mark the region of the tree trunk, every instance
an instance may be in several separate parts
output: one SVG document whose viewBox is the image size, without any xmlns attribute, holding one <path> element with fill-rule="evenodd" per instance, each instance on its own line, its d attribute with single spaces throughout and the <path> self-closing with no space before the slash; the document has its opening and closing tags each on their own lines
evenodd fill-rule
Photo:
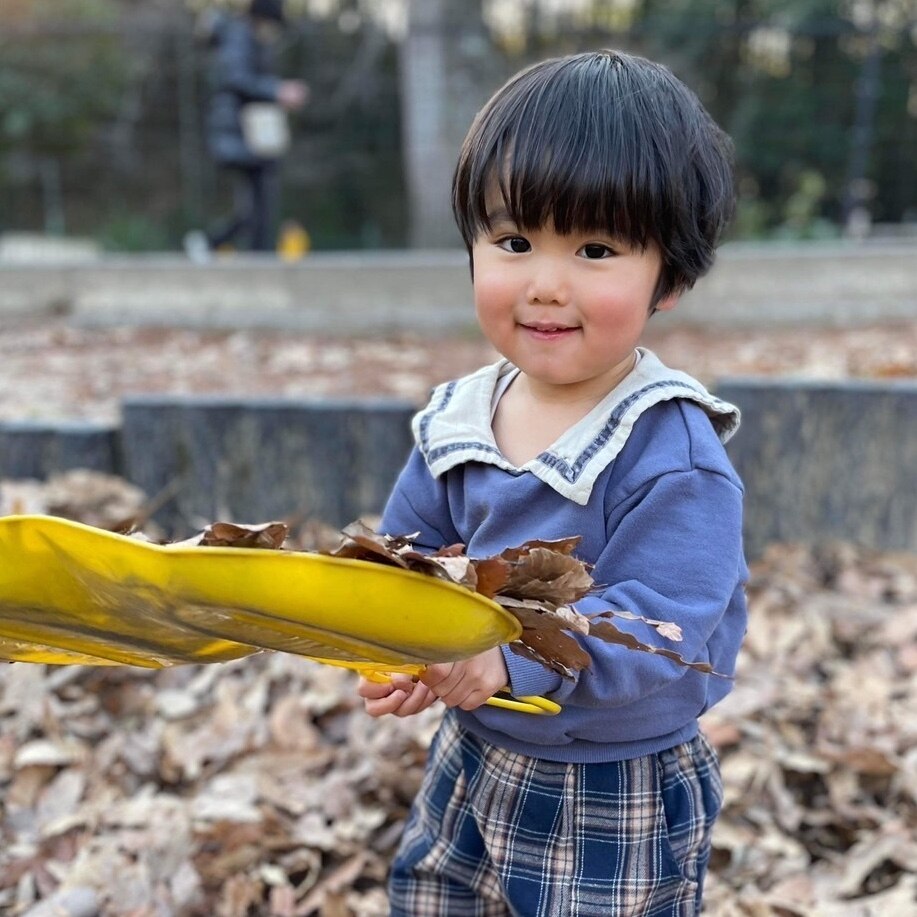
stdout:
<svg viewBox="0 0 917 917">
<path fill-rule="evenodd" d="M 54 236 L 63 236 L 66 230 L 63 188 L 60 163 L 58 159 L 52 156 L 42 156 L 39 161 L 39 176 L 42 192 L 44 215 L 44 227 L 46 234 Z"/>
<path fill-rule="evenodd" d="M 409 0 L 408 30 L 401 47 L 400 71 L 405 179 L 409 202 L 409 239 L 413 247 L 440 248 L 461 246 L 461 241 L 452 217 L 450 196 L 452 175 L 462 139 L 468 126 L 467 110 L 469 99 L 455 99 L 455 90 L 462 66 L 453 59 L 463 46 L 476 44 L 468 38 L 484 39 L 480 0 Z M 483 86 L 480 100 L 472 99 L 474 110 L 493 87 Z"/>
</svg>

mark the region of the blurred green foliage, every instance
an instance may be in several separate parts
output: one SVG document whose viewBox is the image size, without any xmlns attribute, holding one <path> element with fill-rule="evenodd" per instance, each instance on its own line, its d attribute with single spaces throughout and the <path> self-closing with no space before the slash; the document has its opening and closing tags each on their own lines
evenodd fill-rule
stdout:
<svg viewBox="0 0 917 917">
<path fill-rule="evenodd" d="M 445 23 L 449 40 L 479 83 L 468 92 L 482 101 L 495 87 L 495 74 L 506 76 L 538 57 L 592 48 L 617 46 L 665 62 L 693 88 L 736 143 L 739 196 L 734 238 L 822 238 L 839 234 L 854 186 L 877 222 L 917 220 L 917 4 L 910 0 L 600 0 L 567 4 L 537 0 L 450 0 L 454 21 Z M 208 58 L 205 48 L 195 44 L 193 12 L 209 0 L 2 0 L 0 7 L 0 229 L 50 227 L 49 209 L 66 210 L 66 231 L 96 236 L 112 249 L 177 248 L 184 230 L 205 224 L 230 206 L 229 182 L 208 161 L 204 140 Z M 294 146 L 284 165 L 283 213 L 305 224 L 316 249 L 398 247 L 407 240 L 408 194 L 403 175 L 400 35 L 383 27 L 378 0 L 326 0 L 297 5 L 280 57 L 283 75 L 305 79 L 313 89 L 310 105 L 293 118 Z M 468 23 L 481 11 L 488 41 Z"/>
<path fill-rule="evenodd" d="M 622 47 L 665 63 L 694 89 L 735 142 L 740 198 L 733 234 L 740 237 L 821 237 L 840 233 L 851 180 L 859 177 L 874 221 L 917 220 L 917 20 L 915 0 L 638 0 L 612 3 L 594 0 L 589 10 L 574 17 L 548 16 L 529 3 L 524 40 L 510 34 L 505 42 L 519 58 L 533 59 L 556 51 L 605 46 Z M 613 34 L 604 29 L 611 8 L 628 11 Z M 860 144 L 865 174 L 851 175 L 855 144 Z M 863 82 L 871 52 L 880 59 L 872 83 Z M 859 109 L 863 93 L 873 94 L 871 111 Z M 855 128 L 859 116 L 865 116 L 860 131 Z"/>
<path fill-rule="evenodd" d="M 73 152 L 89 141 L 101 123 L 115 115 L 130 75 L 130 63 L 116 28 L 119 6 L 112 0 L 34 0 L 22 11 L 28 14 L 29 33 L 0 27 L 0 151 L 19 150 L 34 154 L 59 155 Z M 55 35 L 55 25 L 63 22 L 80 23 L 82 29 L 75 40 L 66 41 Z"/>
<path fill-rule="evenodd" d="M 113 211 L 98 223 L 94 233 L 96 239 L 106 251 L 122 253 L 136 253 L 165 250 L 170 247 L 170 235 L 167 228 L 162 222 L 147 215 L 121 207 Z"/>
</svg>

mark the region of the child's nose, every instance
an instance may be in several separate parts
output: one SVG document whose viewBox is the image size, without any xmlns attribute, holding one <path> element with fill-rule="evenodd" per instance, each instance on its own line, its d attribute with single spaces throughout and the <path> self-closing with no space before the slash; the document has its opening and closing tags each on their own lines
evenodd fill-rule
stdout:
<svg viewBox="0 0 917 917">
<path fill-rule="evenodd" d="M 546 260 L 533 268 L 534 268 L 529 280 L 527 295 L 528 300 L 531 304 L 546 305 L 554 304 L 561 305 L 566 303 L 569 297 L 568 286 L 561 267 L 551 260 Z"/>
</svg>

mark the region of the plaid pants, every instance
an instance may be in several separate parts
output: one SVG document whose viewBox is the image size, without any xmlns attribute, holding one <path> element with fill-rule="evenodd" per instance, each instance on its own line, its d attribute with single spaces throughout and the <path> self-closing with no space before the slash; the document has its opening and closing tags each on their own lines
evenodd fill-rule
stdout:
<svg viewBox="0 0 917 917">
<path fill-rule="evenodd" d="M 627 761 L 571 765 L 518 755 L 484 743 L 461 728 L 453 715 L 447 714 L 432 745 L 426 773 L 392 868 L 389 891 L 392 917 L 587 917 L 689 917 L 700 912 L 702 885 L 709 857 L 712 826 L 721 806 L 722 788 L 716 755 L 702 736 L 663 752 Z"/>
</svg>

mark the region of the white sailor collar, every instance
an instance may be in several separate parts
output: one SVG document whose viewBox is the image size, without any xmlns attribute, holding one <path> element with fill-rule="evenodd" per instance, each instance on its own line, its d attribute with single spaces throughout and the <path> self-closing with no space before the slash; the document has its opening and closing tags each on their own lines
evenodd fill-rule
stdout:
<svg viewBox="0 0 917 917">
<path fill-rule="evenodd" d="M 414 417 L 412 425 L 415 440 L 435 478 L 464 462 L 487 462 L 514 474 L 531 473 L 562 495 L 581 505 L 586 505 L 597 478 L 621 451 L 637 419 L 650 407 L 662 401 L 677 399 L 690 400 L 705 409 L 721 442 L 726 442 L 739 427 L 740 413 L 736 407 L 715 397 L 690 375 L 666 367 L 650 350 L 638 348 L 640 357 L 633 371 L 580 421 L 561 435 L 547 450 L 518 468 L 503 456 L 494 439 L 491 424 L 493 395 L 502 378 L 519 370 L 505 358 L 463 378 L 436 387 L 429 404 Z"/>
</svg>

